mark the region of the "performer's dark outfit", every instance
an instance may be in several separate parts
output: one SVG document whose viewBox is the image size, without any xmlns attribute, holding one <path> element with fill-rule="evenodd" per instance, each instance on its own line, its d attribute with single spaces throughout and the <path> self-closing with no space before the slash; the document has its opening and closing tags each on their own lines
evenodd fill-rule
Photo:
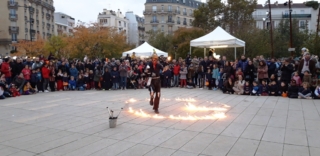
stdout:
<svg viewBox="0 0 320 156">
<path fill-rule="evenodd" d="M 161 85 L 160 74 L 160 69 L 161 71 L 163 67 L 159 63 L 153 64 L 153 62 L 151 62 L 149 63 L 150 69 L 147 69 L 147 73 L 146 71 L 147 76 L 152 78 L 151 83 L 149 87 L 150 95 L 150 105 L 153 105 L 153 109 L 155 110 L 155 113 L 159 113 L 158 108 L 159 108 L 160 96 Z"/>
</svg>

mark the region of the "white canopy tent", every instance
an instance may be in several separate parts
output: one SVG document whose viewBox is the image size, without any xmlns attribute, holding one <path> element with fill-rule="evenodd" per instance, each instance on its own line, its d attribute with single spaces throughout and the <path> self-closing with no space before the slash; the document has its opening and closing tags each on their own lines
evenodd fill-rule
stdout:
<svg viewBox="0 0 320 156">
<path fill-rule="evenodd" d="M 190 54 L 191 52 L 191 47 L 210 48 L 235 48 L 235 59 L 236 57 L 236 48 L 239 47 L 244 47 L 244 55 L 245 53 L 245 42 L 231 35 L 219 26 L 215 29 L 215 30 L 208 34 L 199 38 L 195 39 L 190 42 Z M 204 54 L 206 50 L 207 49 L 205 49 Z"/>
<path fill-rule="evenodd" d="M 143 44 L 138 47 L 136 47 L 136 48 L 126 52 L 123 52 L 122 56 L 126 56 L 128 54 L 131 56 L 133 52 L 135 52 L 135 56 L 140 57 L 147 57 L 152 56 L 153 52 L 154 49 L 159 57 L 160 56 L 163 55 L 164 57 L 168 57 L 168 53 L 167 53 L 155 48 L 146 42 L 143 43 Z"/>
</svg>

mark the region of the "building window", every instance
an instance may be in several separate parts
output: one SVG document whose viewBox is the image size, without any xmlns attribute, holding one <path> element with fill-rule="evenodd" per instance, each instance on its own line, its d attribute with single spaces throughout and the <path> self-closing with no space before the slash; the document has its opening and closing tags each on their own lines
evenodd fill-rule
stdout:
<svg viewBox="0 0 320 156">
<path fill-rule="evenodd" d="M 161 11 L 164 11 L 164 6 L 162 4 L 161 9 Z"/>
<path fill-rule="evenodd" d="M 187 13 L 186 12 L 186 8 L 183 9 L 183 14 L 186 15 Z"/>
<path fill-rule="evenodd" d="M 301 14 L 304 14 L 306 12 L 304 10 L 300 10 Z"/>
<path fill-rule="evenodd" d="M 161 31 L 164 32 L 164 25 L 161 26 Z"/>
<path fill-rule="evenodd" d="M 124 22 L 124 27 L 126 27 L 126 22 Z"/>
<path fill-rule="evenodd" d="M 153 26 L 152 29 L 155 33 L 157 30 L 157 26 Z"/>
<path fill-rule="evenodd" d="M 119 26 L 121 26 L 121 21 L 119 21 Z"/>
<path fill-rule="evenodd" d="M 152 11 L 155 12 L 157 11 L 157 6 L 152 6 Z"/>
<path fill-rule="evenodd" d="M 10 34 L 12 35 L 12 41 L 17 41 L 17 34 L 15 33 Z"/>
<path fill-rule="evenodd" d="M 172 21 L 172 16 L 170 14 L 168 17 L 168 21 Z"/>
<path fill-rule="evenodd" d="M 306 27 L 305 21 L 299 21 L 299 26 L 301 29 L 305 29 Z"/>
<path fill-rule="evenodd" d="M 15 15 L 16 14 L 16 10 L 14 9 L 10 9 L 10 13 L 11 15 Z"/>
<path fill-rule="evenodd" d="M 164 23 L 165 21 L 165 19 L 163 15 L 161 18 L 161 22 Z"/>
<path fill-rule="evenodd" d="M 172 8 L 170 4 L 168 7 L 168 11 L 172 11 Z"/>
<path fill-rule="evenodd" d="M 157 16 L 155 15 L 153 15 L 153 21 L 156 21 L 157 20 Z"/>
</svg>

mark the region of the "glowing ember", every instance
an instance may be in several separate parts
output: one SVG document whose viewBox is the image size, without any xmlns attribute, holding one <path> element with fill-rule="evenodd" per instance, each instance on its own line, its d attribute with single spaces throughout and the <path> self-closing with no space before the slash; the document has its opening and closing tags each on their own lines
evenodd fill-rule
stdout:
<svg viewBox="0 0 320 156">
<path fill-rule="evenodd" d="M 126 103 L 133 103 L 137 101 L 138 100 L 136 100 L 132 98 L 125 102 Z"/>
<path fill-rule="evenodd" d="M 189 103 L 187 104 L 186 105 L 187 109 L 193 111 L 227 111 L 227 110 L 226 108 L 216 107 L 204 107 L 206 106 L 199 107 L 195 105 Z"/>
<path fill-rule="evenodd" d="M 196 102 L 196 100 L 192 98 L 184 98 L 186 99 L 182 98 L 178 98 L 174 99 L 177 101 L 181 101 L 192 102 Z"/>
</svg>

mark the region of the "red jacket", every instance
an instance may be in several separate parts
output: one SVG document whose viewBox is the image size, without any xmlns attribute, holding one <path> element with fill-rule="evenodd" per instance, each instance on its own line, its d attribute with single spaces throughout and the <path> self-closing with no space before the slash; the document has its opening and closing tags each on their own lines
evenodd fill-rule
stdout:
<svg viewBox="0 0 320 156">
<path fill-rule="evenodd" d="M 51 70 L 46 67 L 42 67 L 42 75 L 44 79 L 49 79 L 50 71 Z"/>
<path fill-rule="evenodd" d="M 175 65 L 173 71 L 174 75 L 179 75 L 180 71 L 180 65 Z"/>
<path fill-rule="evenodd" d="M 1 74 L 2 72 L 5 76 L 7 78 L 11 77 L 11 74 L 10 67 L 9 63 L 5 62 L 3 62 L 1 66 Z"/>
</svg>

